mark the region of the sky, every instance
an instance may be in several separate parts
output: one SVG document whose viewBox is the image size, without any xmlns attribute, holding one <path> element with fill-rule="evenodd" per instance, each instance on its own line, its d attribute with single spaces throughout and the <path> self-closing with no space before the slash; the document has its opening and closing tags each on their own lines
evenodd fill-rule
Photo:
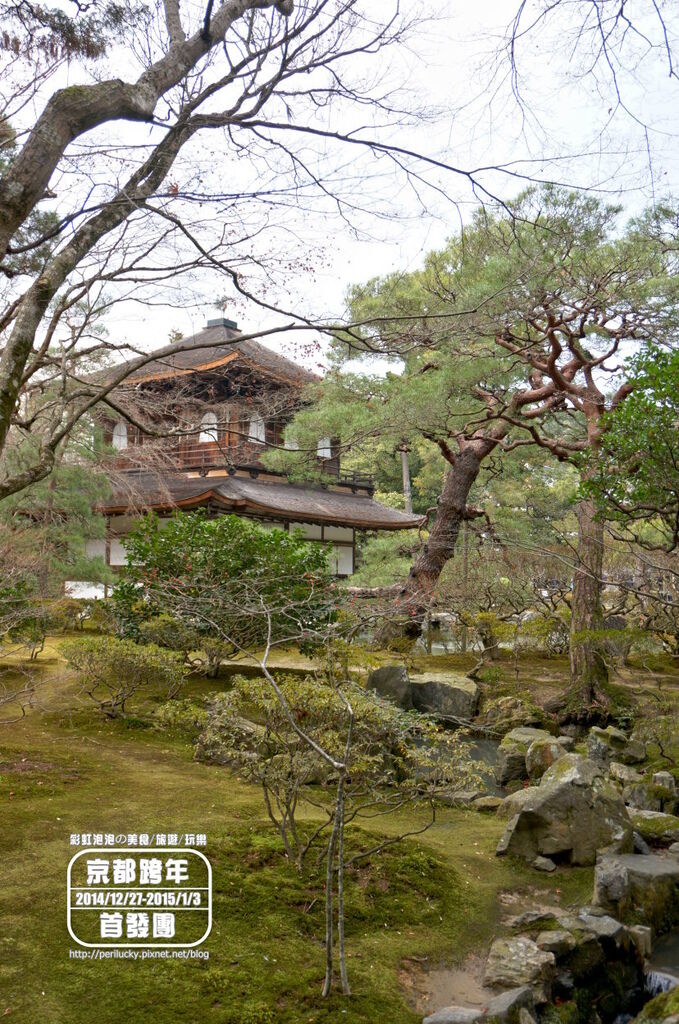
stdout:
<svg viewBox="0 0 679 1024">
<path fill-rule="evenodd" d="M 679 83 L 670 74 L 652 1 L 638 0 L 629 8 L 638 19 L 639 33 L 624 42 L 615 83 L 605 60 L 588 76 L 576 60 L 578 51 L 586 62 L 595 54 L 593 36 L 575 40 L 573 10 L 518 45 L 517 54 L 523 109 L 512 96 L 505 42 L 508 24 L 519 6 L 517 0 L 452 0 L 427 5 L 437 18 L 423 27 L 405 63 L 408 84 L 416 101 L 440 111 L 435 121 L 397 133 L 396 143 L 468 168 L 504 164 L 518 175 L 490 174 L 483 178 L 502 199 L 514 196 L 531 177 L 589 188 L 633 214 L 668 193 L 679 194 L 679 136 L 677 121 Z M 439 246 L 469 218 L 478 202 L 464 182 L 447 173 L 433 175 L 449 200 L 425 189 L 426 212 L 417 209 L 401 183 L 394 192 L 394 218 L 388 223 L 360 219 L 361 234 L 339 227 L 324 248 L 325 264 L 319 266 L 313 281 L 302 275 L 288 281 L 291 308 L 328 319 L 343 314 L 347 287 L 375 276 L 418 268 L 428 250 Z M 237 317 L 245 328 L 266 327 L 277 320 L 250 307 Z M 304 226 L 313 242 L 324 239 L 323 227 L 309 223 Z M 186 326 L 199 324 L 200 316 L 189 315 Z M 273 347 L 289 348 L 290 338 L 283 343 L 272 340 Z M 652 50 L 640 33 L 657 46 Z"/>
<path fill-rule="evenodd" d="M 382 140 L 467 170 L 503 165 L 504 172 L 478 170 L 478 178 L 492 194 L 507 200 L 532 180 L 552 180 L 592 190 L 622 205 L 631 215 L 671 191 L 679 194 L 678 80 L 671 75 L 654 0 L 635 0 L 627 7 L 634 19 L 624 38 L 614 36 L 613 67 L 596 48 L 597 34 L 575 35 L 583 8 L 593 9 L 593 3 L 567 0 L 547 23 L 540 23 L 516 44 L 517 80 L 512 80 L 505 42 L 508 24 L 518 9 L 520 0 L 437 0 L 422 0 L 421 9 L 430 16 L 417 24 L 407 47 L 382 51 L 365 72 L 387 88 L 406 86 L 409 106 L 427 111 L 426 118 L 379 131 Z M 419 165 L 428 184 L 414 188 L 387 163 L 348 148 L 340 157 L 341 190 L 347 195 L 354 188 L 357 208 L 345 220 L 329 207 L 311 203 L 311 209 L 274 211 L 267 238 L 281 252 L 279 272 L 267 285 L 268 302 L 316 321 L 332 321 L 344 315 L 347 288 L 375 276 L 417 269 L 428 250 L 441 245 L 467 221 L 480 200 L 463 176 Z M 110 336 L 149 348 L 166 343 L 171 329 L 190 335 L 218 314 L 214 280 L 194 281 L 187 308 L 168 290 L 169 305 L 122 303 L 114 307 L 106 322 Z M 292 322 L 254 304 L 229 299 L 223 313 L 246 331 L 263 330 Z M 272 347 L 309 363 L 323 358 L 307 352 L 308 333 L 271 339 Z M 527 0 L 523 28 L 548 6 L 544 0 Z M 679 22 L 669 3 L 658 5 L 671 18 L 669 43 L 674 46 Z M 327 127 L 354 128 L 357 113 L 341 114 Z M 217 178 L 225 154 L 202 151 Z M 223 175 L 247 178 L 248 166 L 227 164 Z M 68 82 L 80 80 L 77 67 L 68 71 Z M 603 8 L 619 7 L 604 0 Z M 511 87 L 520 90 L 520 103 Z"/>
</svg>

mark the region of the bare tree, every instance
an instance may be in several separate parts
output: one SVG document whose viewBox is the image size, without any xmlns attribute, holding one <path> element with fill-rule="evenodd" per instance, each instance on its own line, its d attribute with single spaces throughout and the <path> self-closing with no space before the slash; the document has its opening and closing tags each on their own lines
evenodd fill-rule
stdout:
<svg viewBox="0 0 679 1024">
<path fill-rule="evenodd" d="M 442 189 L 434 176 L 445 172 L 489 195 L 479 179 L 435 154 L 428 156 L 393 142 L 394 126 L 421 122 L 426 112 L 408 106 L 393 82 L 369 74 L 370 61 L 390 47 L 398 48 L 423 21 L 419 10 L 402 15 L 395 0 L 378 13 L 358 0 L 228 0 L 218 8 L 194 6 L 180 9 L 174 0 L 160 0 L 150 9 L 100 2 L 74 14 L 5 0 L 4 64 L 0 69 L 5 99 L 0 111 L 0 268 L 4 282 L 0 320 L 0 455 L 30 436 L 36 443 L 19 470 L 2 459 L 0 499 L 49 474 L 59 448 L 77 423 L 150 358 L 149 339 L 124 345 L 102 332 L 100 322 L 116 303 L 191 305 L 200 291 L 256 300 L 264 309 L 290 315 L 280 331 L 315 325 L 268 296 L 287 274 L 313 271 L 313 261 L 293 236 L 300 228 L 294 217 L 335 214 L 347 221 L 359 211 L 385 213 L 390 201 L 376 198 L 386 164 L 410 186 L 415 200 L 424 209 L 423 188 Z M 91 370 L 114 355 L 119 365 L 104 383 L 91 377 Z M 177 339 L 152 354 L 162 359 L 191 346 Z M 80 83 L 62 87 L 65 65 Z M 355 187 L 356 174 L 362 178 L 361 199 Z"/>
<path fill-rule="evenodd" d="M 385 167 L 408 185 L 416 207 L 427 212 L 427 190 L 448 201 L 447 182 L 455 178 L 482 200 L 493 196 L 490 183 L 500 173 L 527 180 L 511 165 L 463 169 L 446 155 L 398 144 L 395 129 L 421 125 L 428 116 L 383 76 L 385 51 L 397 51 L 425 22 L 420 8 L 402 15 L 396 0 L 380 9 L 356 0 L 227 0 L 219 8 L 158 0 L 148 8 L 103 0 L 73 11 L 4 0 L 0 6 L 7 29 L 0 41 L 0 93 L 0 269 L 4 283 L 0 313 L 0 454 L 29 435 L 37 442 L 20 470 L 3 463 L 0 475 L 0 499 L 49 474 L 59 447 L 81 417 L 149 359 L 149 339 L 124 346 L 92 327 L 117 302 L 187 306 L 206 293 L 253 300 L 270 311 L 289 314 L 289 327 L 315 326 L 271 296 L 287 274 L 312 273 L 316 258 L 297 237 L 308 220 L 333 214 L 353 223 L 357 214 L 398 214 L 384 189 Z M 113 355 L 124 363 L 103 387 L 87 376 L 93 364 Z M 187 341 L 177 340 L 154 354 L 168 355 L 188 347 Z M 46 388 L 51 394 L 44 416 L 35 414 Z M 516 32 L 520 33 L 526 4 L 520 4 Z M 66 66 L 75 84 L 63 85 Z"/>
</svg>

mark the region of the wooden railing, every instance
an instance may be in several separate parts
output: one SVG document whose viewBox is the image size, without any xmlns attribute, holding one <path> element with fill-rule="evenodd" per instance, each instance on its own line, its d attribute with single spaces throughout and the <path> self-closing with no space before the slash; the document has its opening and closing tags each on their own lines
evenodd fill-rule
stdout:
<svg viewBox="0 0 679 1024">
<path fill-rule="evenodd" d="M 230 447 L 220 442 L 208 443 L 169 441 L 163 452 L 164 458 L 175 464 L 178 470 L 205 472 L 218 468 L 261 468 L 261 457 L 269 445 L 252 442 L 242 442 Z M 331 458 L 315 460 L 316 467 L 339 483 L 356 488 L 372 490 L 374 486 L 373 475 L 357 471 L 342 472 L 338 455 Z M 151 461 L 144 458 L 144 446 L 131 445 L 128 449 L 120 451 L 115 461 L 116 467 L 122 470 L 139 471 L 151 468 Z"/>
</svg>

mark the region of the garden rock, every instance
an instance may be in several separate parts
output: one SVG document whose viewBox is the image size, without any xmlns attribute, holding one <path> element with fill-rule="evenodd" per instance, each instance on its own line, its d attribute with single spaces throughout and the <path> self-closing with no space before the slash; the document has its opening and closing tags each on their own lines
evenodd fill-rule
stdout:
<svg viewBox="0 0 679 1024">
<path fill-rule="evenodd" d="M 509 795 L 501 801 L 497 809 L 496 813 L 499 818 L 510 819 L 520 812 L 526 802 L 531 799 L 538 788 L 537 786 L 528 786 Z"/>
<path fill-rule="evenodd" d="M 577 916 L 579 927 L 601 939 L 614 941 L 617 945 L 625 933 L 623 925 L 614 917 L 601 913 L 598 907 L 589 908 L 581 908 Z"/>
<path fill-rule="evenodd" d="M 616 761 L 612 761 L 609 766 L 609 775 L 615 781 L 625 785 L 631 785 L 643 782 L 643 776 L 635 769 Z"/>
<path fill-rule="evenodd" d="M 539 725 L 539 718 L 537 712 L 516 696 L 505 696 L 485 703 L 476 721 L 476 725 L 481 729 L 487 729 L 496 735 L 503 735 L 521 725 L 526 726 Z"/>
<path fill-rule="evenodd" d="M 633 835 L 633 853 L 645 855 L 651 853 L 651 849 L 648 844 L 638 832 L 634 830 Z"/>
<path fill-rule="evenodd" d="M 522 780 L 526 777 L 525 760 L 525 748 L 519 744 L 505 742 L 506 737 L 499 746 L 495 770 L 495 777 L 499 786 L 506 786 L 511 780 Z"/>
<path fill-rule="evenodd" d="M 654 787 L 650 783 L 640 782 L 630 785 L 625 785 L 622 793 L 623 799 L 626 805 L 637 809 L 652 811 L 661 811 L 661 801 L 654 791 Z"/>
<path fill-rule="evenodd" d="M 461 674 L 448 673 L 444 674 L 413 675 L 410 680 L 410 693 L 413 707 L 419 711 L 433 715 L 445 721 L 467 723 L 474 717 L 478 704 L 480 691 L 476 683 Z"/>
<path fill-rule="evenodd" d="M 548 922 L 553 922 L 563 915 L 561 908 L 553 907 L 543 907 L 532 910 L 524 911 L 522 914 L 508 918 L 506 924 L 511 928 L 526 928 L 539 923 Z"/>
<path fill-rule="evenodd" d="M 566 754 L 547 770 L 538 787 L 531 787 L 520 808 L 510 821 L 496 851 L 498 855 L 509 853 L 519 856 L 532 863 L 538 855 L 567 860 L 570 864 L 582 865 L 595 864 L 597 850 L 611 846 L 624 851 L 632 849 L 632 827 L 628 813 L 617 791 L 604 776 L 600 766 L 576 754 Z"/>
<path fill-rule="evenodd" d="M 405 665 L 387 665 L 370 672 L 367 681 L 367 688 L 376 692 L 380 696 L 386 698 L 405 710 L 412 710 L 413 706 L 411 692 L 411 685 L 408 671 Z"/>
<path fill-rule="evenodd" d="M 551 738 L 534 740 L 528 747 L 525 758 L 526 771 L 531 780 L 536 780 L 542 777 L 547 769 L 567 752 L 558 739 Z"/>
<path fill-rule="evenodd" d="M 481 1008 L 472 1008 L 456 1006 L 450 1006 L 441 1009 L 423 1019 L 423 1024 L 472 1024 L 483 1019 L 485 1011 Z"/>
<path fill-rule="evenodd" d="M 677 793 L 677 785 L 674 777 L 669 771 L 659 771 L 653 774 L 652 781 L 654 785 L 665 789 L 672 793 Z"/>
<path fill-rule="evenodd" d="M 532 867 L 537 870 L 550 873 L 556 870 L 556 864 L 549 858 L 542 856 L 538 856 L 532 863 Z"/>
<path fill-rule="evenodd" d="M 641 925 L 633 925 L 628 927 L 627 931 L 638 952 L 641 957 L 646 958 L 650 956 L 652 952 L 652 930 L 650 927 Z"/>
<path fill-rule="evenodd" d="M 607 764 L 614 760 L 626 764 L 640 763 L 645 759 L 646 753 L 644 744 L 637 740 L 630 739 L 620 730 L 612 726 L 605 728 L 593 727 L 590 731 L 587 741 L 587 752 L 589 758 Z"/>
<path fill-rule="evenodd" d="M 637 924 L 640 920 L 656 932 L 662 932 L 679 923 L 679 859 L 652 854 L 647 856 L 627 855 L 603 857 L 598 861 L 595 870 L 593 903 L 605 909 L 623 921 L 633 914 Z"/>
<path fill-rule="evenodd" d="M 484 1008 L 475 1008 L 456 1006 L 445 1007 L 424 1018 L 423 1024 L 474 1024 L 483 1020 L 497 1024 L 521 1024 L 522 1019 L 528 1024 L 535 1024 L 535 1001 L 533 992 L 530 986 L 524 985 L 509 990 L 491 998 Z"/>
<path fill-rule="evenodd" d="M 549 732 L 545 729 L 523 726 L 512 729 L 504 738 L 510 741 L 523 744 L 527 749 L 530 744 L 536 740 L 541 739 L 549 739 L 553 738 Z"/>
<path fill-rule="evenodd" d="M 538 934 L 535 941 L 537 946 L 542 950 L 553 953 L 556 958 L 561 958 L 573 950 L 576 945 L 576 941 L 572 933 L 568 931 L 560 929 L 556 929 L 551 931 L 545 931 Z"/>
<path fill-rule="evenodd" d="M 623 905 L 629 891 L 629 878 L 627 869 L 620 857 L 604 856 L 597 861 L 595 869 L 593 899 L 594 905 L 613 910 L 617 913 Z"/>
<path fill-rule="evenodd" d="M 503 802 L 502 798 L 496 796 L 484 795 L 473 801 L 473 809 L 486 812 L 497 812 L 498 809 Z"/>
<path fill-rule="evenodd" d="M 504 785 L 515 779 L 521 780 L 526 778 L 526 755 L 529 747 L 536 739 L 548 740 L 552 739 L 549 733 L 545 730 L 528 727 L 517 727 L 505 735 L 498 749 L 497 761 L 495 771 L 496 779 L 499 785 Z"/>
<path fill-rule="evenodd" d="M 527 1012 L 530 1020 L 534 1021 L 535 998 L 532 988 L 528 985 L 524 985 L 503 992 L 489 1000 L 486 1015 L 489 1020 L 497 1021 L 503 1024 L 514 1024 L 518 1020 L 520 1011 L 523 1010 Z"/>
<path fill-rule="evenodd" d="M 630 814 L 635 830 L 639 832 L 643 839 L 653 846 L 664 845 L 679 841 L 679 817 L 661 812 L 642 809 L 633 809 Z"/>
<path fill-rule="evenodd" d="M 515 987 L 527 985 L 532 989 L 536 1002 L 543 1003 L 549 999 L 551 983 L 555 973 L 555 958 L 553 953 L 542 950 L 528 937 L 521 936 L 513 938 L 498 938 L 492 943 L 485 968 L 484 983 L 490 987 Z"/>
</svg>

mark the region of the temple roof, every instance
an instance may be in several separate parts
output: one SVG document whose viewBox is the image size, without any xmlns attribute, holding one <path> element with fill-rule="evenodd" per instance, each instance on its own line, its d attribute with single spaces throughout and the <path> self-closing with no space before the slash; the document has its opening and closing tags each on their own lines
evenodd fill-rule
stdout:
<svg viewBox="0 0 679 1024">
<path fill-rule="evenodd" d="M 205 346 L 180 352 L 170 357 L 152 360 L 126 378 L 125 384 L 168 378 L 213 369 L 232 363 L 288 383 L 303 384 L 319 379 L 315 374 L 257 341 L 251 339 L 239 340 L 240 332 L 234 328 L 219 324 L 205 328 L 187 340 L 193 345 Z"/>
<path fill-rule="evenodd" d="M 202 477 L 191 477 L 185 474 L 163 475 L 162 479 L 152 472 L 128 475 L 129 486 L 119 488 L 105 502 L 98 505 L 98 511 L 109 514 L 145 510 L 168 511 L 174 508 L 190 509 L 209 504 L 223 507 L 224 511 L 270 519 L 322 523 L 371 530 L 394 530 L 414 528 L 420 524 L 422 517 L 408 514 L 375 501 L 365 492 L 291 484 L 283 480 L 265 480 L 233 475 Z"/>
</svg>

